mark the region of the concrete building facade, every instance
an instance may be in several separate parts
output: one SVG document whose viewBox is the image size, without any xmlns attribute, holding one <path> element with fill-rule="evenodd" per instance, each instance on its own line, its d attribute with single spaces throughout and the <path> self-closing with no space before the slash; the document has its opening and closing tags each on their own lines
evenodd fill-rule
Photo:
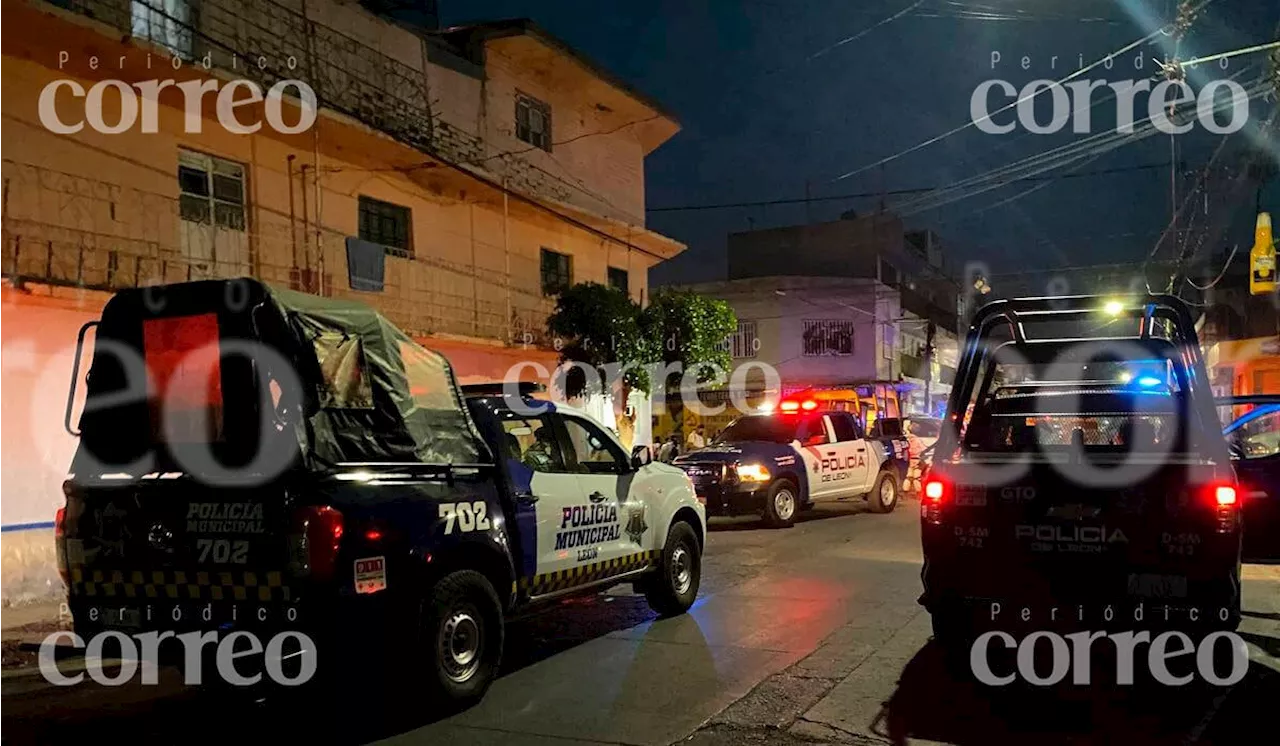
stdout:
<svg viewBox="0 0 1280 746">
<path fill-rule="evenodd" d="M 685 248 L 644 226 L 644 158 L 680 128 L 671 115 L 530 22 L 513 20 L 444 30 L 390 19 L 349 1 L 304 0 L 16 0 L 3 10 L 3 275 L 5 419 L 3 459 L 4 603 L 39 597 L 56 589 L 50 525 L 74 442 L 61 428 L 76 332 L 117 288 L 244 274 L 321 295 L 362 300 L 451 359 L 463 383 L 501 379 L 516 362 L 531 361 L 552 369 L 558 358 L 544 323 L 560 287 L 586 281 L 614 284 L 642 303 L 648 297 L 647 268 Z M 309 100 L 293 83 L 275 112 L 244 80 L 265 91 L 285 80 L 301 81 L 315 94 L 315 123 L 299 131 Z M 194 105 L 186 84 L 211 86 Z"/>
</svg>

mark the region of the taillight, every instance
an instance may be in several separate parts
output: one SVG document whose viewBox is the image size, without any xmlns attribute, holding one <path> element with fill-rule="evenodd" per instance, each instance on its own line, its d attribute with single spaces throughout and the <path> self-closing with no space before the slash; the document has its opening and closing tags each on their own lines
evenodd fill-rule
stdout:
<svg viewBox="0 0 1280 746">
<path fill-rule="evenodd" d="M 295 519 L 295 540 L 298 544 L 294 563 L 296 571 L 321 581 L 333 578 L 345 525 L 341 512 L 329 506 L 312 506 L 299 509 Z"/>
<path fill-rule="evenodd" d="M 1239 527 L 1240 514 L 1238 507 L 1238 495 L 1236 487 L 1230 484 L 1214 484 L 1209 487 L 1208 496 L 1216 516 L 1216 529 L 1218 533 L 1232 533 Z"/>
<path fill-rule="evenodd" d="M 922 519 L 931 524 L 939 526 L 942 522 L 942 509 L 947 497 L 949 490 L 947 483 L 936 477 L 930 477 L 925 480 L 923 487 L 923 498 L 921 502 L 921 511 Z"/>
<path fill-rule="evenodd" d="M 57 508 L 55 516 L 55 532 L 57 567 L 62 581 L 69 586 L 70 582 L 70 577 L 64 540 L 65 536 L 66 507 Z"/>
</svg>

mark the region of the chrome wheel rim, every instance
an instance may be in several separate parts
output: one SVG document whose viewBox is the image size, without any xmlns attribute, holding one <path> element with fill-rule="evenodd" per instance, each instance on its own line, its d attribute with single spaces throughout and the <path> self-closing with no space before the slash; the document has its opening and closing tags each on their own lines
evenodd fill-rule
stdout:
<svg viewBox="0 0 1280 746">
<path fill-rule="evenodd" d="M 446 620 L 441 629 L 439 644 L 439 654 L 446 676 L 455 683 L 464 683 L 473 677 L 479 669 L 481 656 L 482 634 L 481 626 L 469 612 L 456 609 Z"/>
<path fill-rule="evenodd" d="M 882 481 L 879 492 L 880 501 L 882 506 L 888 506 L 892 504 L 896 498 L 896 491 L 892 480 L 887 478 Z"/>
<path fill-rule="evenodd" d="M 793 515 L 795 508 L 795 501 L 794 497 L 790 491 L 785 489 L 778 492 L 774 498 L 775 511 L 780 520 L 789 520 Z"/>
<path fill-rule="evenodd" d="M 671 562 L 671 575 L 672 585 L 677 595 L 684 595 L 690 590 L 693 580 L 693 559 L 685 546 L 679 546 L 673 551 Z"/>
</svg>

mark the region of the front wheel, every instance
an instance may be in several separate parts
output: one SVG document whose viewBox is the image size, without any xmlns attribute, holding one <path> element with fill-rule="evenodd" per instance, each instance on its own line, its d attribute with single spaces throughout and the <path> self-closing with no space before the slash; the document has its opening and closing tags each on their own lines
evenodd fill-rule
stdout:
<svg viewBox="0 0 1280 746">
<path fill-rule="evenodd" d="M 448 574 L 436 582 L 423 600 L 419 648 L 421 652 L 420 670 L 428 695 L 449 708 L 466 707 L 480 700 L 497 674 L 502 654 L 504 627 L 502 605 L 489 580 L 477 571 L 463 570 Z"/>
<path fill-rule="evenodd" d="M 871 510 L 878 513 L 888 513 L 893 511 L 898 501 L 899 487 L 896 476 L 888 469 L 880 472 L 872 489 L 868 496 L 868 503 Z"/>
<path fill-rule="evenodd" d="M 780 479 L 773 484 L 768 493 L 764 513 L 765 522 L 772 527 L 779 528 L 792 526 L 799 506 L 796 487 L 790 482 L 784 479 Z"/>
<path fill-rule="evenodd" d="M 673 524 L 668 533 L 662 552 L 658 568 L 643 586 L 647 601 L 653 610 L 662 616 L 672 616 L 682 614 L 690 608 L 696 598 L 700 582 L 701 559 L 698 540 L 692 527 L 688 523 L 681 521 Z"/>
</svg>

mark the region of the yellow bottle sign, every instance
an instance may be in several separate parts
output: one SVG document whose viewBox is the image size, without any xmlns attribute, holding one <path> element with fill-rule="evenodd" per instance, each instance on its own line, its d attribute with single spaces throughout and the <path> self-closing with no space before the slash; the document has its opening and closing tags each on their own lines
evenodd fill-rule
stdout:
<svg viewBox="0 0 1280 746">
<path fill-rule="evenodd" d="M 1270 214 L 1265 212 L 1258 215 L 1255 232 L 1255 243 L 1250 255 L 1250 290 L 1252 295 L 1263 295 L 1275 292 L 1277 287 L 1276 254 L 1275 245 L 1273 241 Z"/>
</svg>

